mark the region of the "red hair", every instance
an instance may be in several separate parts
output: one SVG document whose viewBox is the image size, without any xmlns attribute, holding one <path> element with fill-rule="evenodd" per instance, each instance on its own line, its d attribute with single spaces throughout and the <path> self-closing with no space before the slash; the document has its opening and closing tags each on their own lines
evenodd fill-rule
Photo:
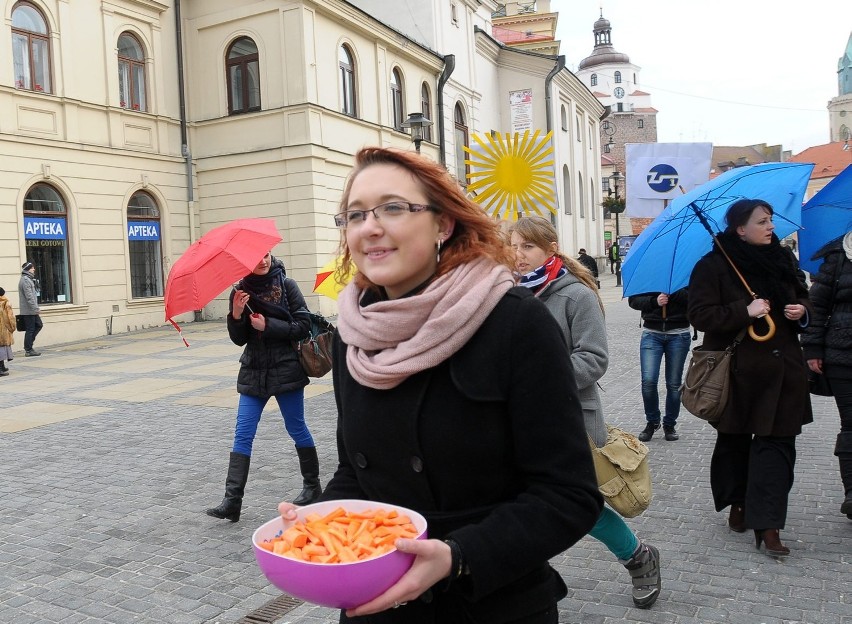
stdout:
<svg viewBox="0 0 852 624">
<path fill-rule="evenodd" d="M 511 269 L 514 267 L 514 255 L 501 235 L 499 225 L 487 215 L 479 205 L 467 198 L 458 184 L 442 166 L 417 153 L 393 148 L 364 147 L 355 154 L 355 164 L 346 183 L 340 205 L 340 212 L 347 210 L 352 183 L 362 171 L 373 165 L 392 165 L 400 167 L 413 176 L 421 185 L 429 203 L 437 212 L 455 220 L 454 230 L 441 247 L 439 264 L 435 276 L 440 276 L 463 264 L 484 256 Z M 345 231 L 342 231 L 340 247 L 341 251 L 341 261 L 334 278 L 341 284 L 352 268 L 351 254 L 346 242 Z M 358 273 L 355 279 L 361 288 L 375 287 L 363 274 Z"/>
</svg>

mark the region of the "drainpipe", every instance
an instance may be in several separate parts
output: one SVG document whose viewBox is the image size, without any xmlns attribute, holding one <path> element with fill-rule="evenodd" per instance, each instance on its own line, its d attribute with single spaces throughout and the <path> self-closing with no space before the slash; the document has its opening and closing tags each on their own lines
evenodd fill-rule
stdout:
<svg viewBox="0 0 852 624">
<path fill-rule="evenodd" d="M 546 132 L 550 132 L 553 126 L 552 117 L 551 93 L 552 87 L 552 81 L 555 77 L 566 65 L 565 55 L 559 55 L 556 60 L 556 64 L 548 74 L 545 80 L 546 127 Z M 554 191 L 557 189 L 555 183 L 558 173 L 557 166 L 554 159 Z M 558 213 L 559 210 L 558 193 L 554 192 L 555 202 Z M 556 215 L 551 213 L 550 218 L 552 224 L 556 226 Z"/>
<path fill-rule="evenodd" d="M 440 161 L 442 165 L 446 166 L 446 145 L 444 113 L 443 90 L 455 68 L 455 55 L 449 54 L 443 57 L 444 63 L 444 67 L 438 82 L 437 96 L 438 112 L 438 123 L 439 143 Z"/>
<path fill-rule="evenodd" d="M 191 153 L 188 144 L 188 135 L 186 111 L 184 70 L 182 35 L 181 0 L 175 0 L 175 20 L 177 55 L 178 85 L 181 137 L 181 154 L 184 158 L 185 162 L 187 190 L 187 199 L 189 207 L 190 242 L 193 240 L 195 229 L 193 207 L 194 197 Z"/>
<path fill-rule="evenodd" d="M 181 0 L 175 0 L 175 21 L 176 37 L 179 103 L 181 138 L 181 154 L 185 161 L 189 238 L 190 243 L 194 241 L 196 227 L 194 215 L 194 197 L 192 163 L 191 153 L 189 149 L 186 108 L 184 68 L 182 33 Z M 197 309 L 194 313 L 194 320 L 198 322 L 203 320 L 203 311 Z"/>
<path fill-rule="evenodd" d="M 546 121 L 546 131 L 549 132 L 552 130 L 552 118 L 551 101 L 552 97 L 551 92 L 551 84 L 556 75 L 566 66 L 566 60 L 564 55 L 559 55 L 557 58 L 556 64 L 546 77 L 545 82 Z"/>
</svg>

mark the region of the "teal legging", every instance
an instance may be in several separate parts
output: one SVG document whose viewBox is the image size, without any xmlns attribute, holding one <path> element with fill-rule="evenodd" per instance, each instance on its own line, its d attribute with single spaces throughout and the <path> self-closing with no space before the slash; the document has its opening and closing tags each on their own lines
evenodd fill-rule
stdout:
<svg viewBox="0 0 852 624">
<path fill-rule="evenodd" d="M 597 522 L 588 534 L 602 543 L 619 559 L 625 561 L 631 559 L 639 545 L 639 541 L 618 513 L 605 505 Z"/>
</svg>

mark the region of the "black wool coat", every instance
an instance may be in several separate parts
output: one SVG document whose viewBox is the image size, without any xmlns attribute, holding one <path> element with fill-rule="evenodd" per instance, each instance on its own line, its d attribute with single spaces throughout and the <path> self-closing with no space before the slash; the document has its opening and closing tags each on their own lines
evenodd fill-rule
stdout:
<svg viewBox="0 0 852 624">
<path fill-rule="evenodd" d="M 430 601 L 420 600 L 357 622 L 406 623 L 480 622 L 490 624 L 520 621 L 566 595 L 566 586 L 547 561 L 575 543 L 595 525 L 602 508 L 570 359 L 563 335 L 548 309 L 526 289 L 514 288 L 507 293 L 468 343 L 442 364 L 409 377 L 394 389 L 379 390 L 360 385 L 349 373 L 346 362 L 347 345 L 336 336 L 333 374 L 338 413 L 337 435 L 339 466 L 321 499 L 357 498 L 396 504 L 416 510 L 427 518 L 429 538 L 453 538 L 460 546 L 470 571 L 446 591 L 430 590 Z"/>
<path fill-rule="evenodd" d="M 810 290 L 810 298 L 814 308 L 812 321 L 802 336 L 802 345 L 806 359 L 822 359 L 825 367 L 831 368 L 832 377 L 852 378 L 852 262 L 845 256 L 840 240 L 828 249 L 818 272 L 812 276 L 812 284 Z"/>
<path fill-rule="evenodd" d="M 240 394 L 266 398 L 305 387 L 310 382 L 291 343 L 309 336 L 310 322 L 305 301 L 294 279 L 283 277 L 283 289 L 292 319 L 283 319 L 266 316 L 266 328 L 262 333 L 252 328 L 247 308 L 239 320 L 232 318 L 234 291 L 231 292 L 227 325 L 229 336 L 234 344 L 245 347 L 240 359 L 241 365 L 237 381 L 237 389 Z"/>
<path fill-rule="evenodd" d="M 747 333 L 735 352 L 731 368 L 732 376 L 730 401 L 717 426 L 719 432 L 735 434 L 749 433 L 761 436 L 794 436 L 800 434 L 803 425 L 813 421 L 807 378 L 807 371 L 798 337 L 800 322 L 785 319 L 783 310 L 773 306 L 769 314 L 777 327 L 774 337 L 764 342 L 753 341 Z M 746 308 L 752 299 L 721 253 L 714 250 L 699 261 L 692 272 L 689 285 L 688 319 L 693 326 L 704 333 L 703 347 L 708 350 L 723 350 L 733 342 L 738 333 L 752 323 Z M 805 304 L 812 315 L 805 285 L 798 283 L 787 288 L 788 301 Z M 755 323 L 755 332 L 765 334 L 766 324 L 758 319 Z"/>
</svg>

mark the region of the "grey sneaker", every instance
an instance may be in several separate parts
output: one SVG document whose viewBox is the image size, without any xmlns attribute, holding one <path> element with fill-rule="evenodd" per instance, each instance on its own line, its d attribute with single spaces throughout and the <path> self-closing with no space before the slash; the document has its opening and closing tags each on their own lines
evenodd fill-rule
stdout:
<svg viewBox="0 0 852 624">
<path fill-rule="evenodd" d="M 638 439 L 643 442 L 647 442 L 652 438 L 654 434 L 660 427 L 660 423 L 648 423 L 643 431 L 638 434 Z"/>
<path fill-rule="evenodd" d="M 35 356 L 39 356 L 42 354 L 41 353 L 33 349 L 32 350 L 26 351 L 25 352 L 25 356 L 28 357 Z"/>
<path fill-rule="evenodd" d="M 632 591 L 632 598 L 635 606 L 639 608 L 650 608 L 656 601 L 661 591 L 660 558 L 658 550 L 653 546 L 640 542 L 639 552 L 624 565 L 630 574 L 633 586 Z"/>
</svg>

